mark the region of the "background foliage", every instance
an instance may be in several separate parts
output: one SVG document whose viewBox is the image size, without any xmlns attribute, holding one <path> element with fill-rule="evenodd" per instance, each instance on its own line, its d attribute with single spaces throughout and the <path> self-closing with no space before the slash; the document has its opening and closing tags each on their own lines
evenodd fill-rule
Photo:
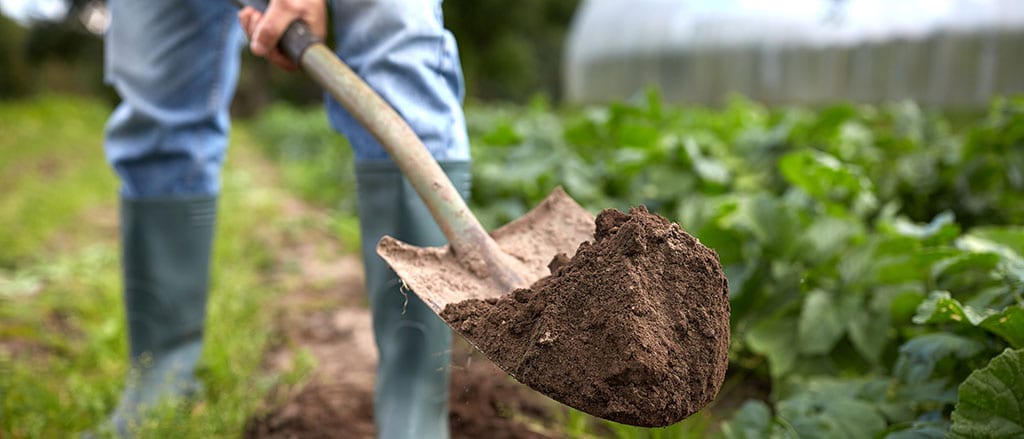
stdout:
<svg viewBox="0 0 1024 439">
<path fill-rule="evenodd" d="M 77 437 L 103 420 L 117 402 L 128 366 L 127 342 L 119 266 L 117 220 L 117 180 L 102 156 L 103 125 L 111 109 L 100 101 L 50 96 L 0 103 L 0 357 L 0 438 L 50 438 Z M 212 293 L 207 309 L 206 345 L 198 373 L 208 392 L 202 404 L 189 408 L 167 405 L 145 428 L 139 437 L 239 437 L 246 422 L 260 407 L 273 385 L 299 382 L 308 370 L 309 361 L 270 377 L 262 362 L 273 337 L 274 319 L 267 304 L 286 289 L 271 271 L 276 265 L 275 244 L 280 245 L 279 234 L 301 227 L 279 216 L 287 200 L 259 168 L 266 165 L 264 159 L 254 159 L 256 142 L 241 123 L 234 131 L 230 161 L 225 170 L 214 254 L 215 268 L 212 275 Z M 302 230 L 316 230 L 316 224 L 301 224 Z"/>
<path fill-rule="evenodd" d="M 475 99 L 523 102 L 535 94 L 544 94 L 557 100 L 561 97 L 562 54 L 566 31 L 579 0 L 526 0 L 512 3 L 498 0 L 446 0 L 443 4 L 446 25 L 457 38 L 467 85 L 467 94 Z"/>
<path fill-rule="evenodd" d="M 945 118 L 906 102 L 878 108 L 841 105 L 816 111 L 798 109 L 770 110 L 739 98 L 723 110 L 666 108 L 653 92 L 642 102 L 590 109 L 558 118 L 541 102 L 525 113 L 497 111 L 474 118 L 477 210 L 494 224 L 519 216 L 558 183 L 589 209 L 645 204 L 680 224 L 718 252 L 730 280 L 732 311 L 732 376 L 751 374 L 771 381 L 771 401 L 749 401 L 722 430 L 729 437 L 868 437 L 885 433 L 896 436 L 946 430 L 962 381 L 1005 349 L 1020 349 L 1024 332 L 1024 227 L 1024 100 L 996 99 L 986 115 L 956 132 Z M 1000 379 L 1012 381 L 1018 400 L 1024 387 L 1004 371 Z M 1011 420 L 1011 431 L 1021 432 L 1021 419 Z"/>
</svg>

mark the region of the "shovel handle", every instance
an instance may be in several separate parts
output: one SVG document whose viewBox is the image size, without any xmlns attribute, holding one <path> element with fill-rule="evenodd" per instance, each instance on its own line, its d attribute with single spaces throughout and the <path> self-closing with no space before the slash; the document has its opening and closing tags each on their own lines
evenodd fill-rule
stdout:
<svg viewBox="0 0 1024 439">
<path fill-rule="evenodd" d="M 297 20 L 289 26 L 279 46 L 312 79 L 332 96 L 369 132 L 375 137 L 416 191 L 441 229 L 462 265 L 478 276 L 491 278 L 505 291 L 526 286 L 526 282 L 510 265 L 510 256 L 502 251 L 472 213 L 450 180 L 419 138 L 398 113 L 315 36 L 304 22 Z M 240 6 L 250 6 L 261 11 L 267 7 L 266 0 L 233 0 Z"/>
</svg>

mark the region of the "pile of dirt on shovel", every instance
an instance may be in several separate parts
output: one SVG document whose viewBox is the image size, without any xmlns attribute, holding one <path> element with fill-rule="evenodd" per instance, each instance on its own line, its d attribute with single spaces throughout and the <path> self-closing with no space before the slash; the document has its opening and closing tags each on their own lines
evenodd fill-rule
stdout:
<svg viewBox="0 0 1024 439">
<path fill-rule="evenodd" d="M 727 371 L 730 313 L 727 282 L 716 254 L 675 224 L 641 206 L 624 213 L 610 208 L 598 214 L 594 240 L 582 243 L 571 260 L 565 255 L 556 256 L 549 266 L 551 274 L 526 289 L 519 289 L 498 299 L 473 299 L 449 305 L 442 314 L 459 332 L 516 379 L 557 400 L 585 412 L 614 421 L 639 426 L 667 426 L 695 413 L 715 398 Z"/>
</svg>

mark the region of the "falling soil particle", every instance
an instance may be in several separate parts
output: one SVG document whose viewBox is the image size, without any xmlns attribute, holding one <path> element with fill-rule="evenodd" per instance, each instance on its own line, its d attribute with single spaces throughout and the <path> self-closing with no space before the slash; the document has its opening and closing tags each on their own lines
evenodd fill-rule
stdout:
<svg viewBox="0 0 1024 439">
<path fill-rule="evenodd" d="M 730 312 L 727 282 L 716 253 L 671 222 L 641 206 L 626 214 L 611 208 L 597 216 L 594 240 L 582 243 L 571 259 L 561 253 L 550 264 L 551 275 L 500 298 L 472 299 L 448 305 L 441 315 L 459 332 L 516 379 L 557 400 L 585 412 L 621 423 L 650 427 L 670 425 L 696 412 L 715 398 L 726 373 L 728 358 Z"/>
</svg>

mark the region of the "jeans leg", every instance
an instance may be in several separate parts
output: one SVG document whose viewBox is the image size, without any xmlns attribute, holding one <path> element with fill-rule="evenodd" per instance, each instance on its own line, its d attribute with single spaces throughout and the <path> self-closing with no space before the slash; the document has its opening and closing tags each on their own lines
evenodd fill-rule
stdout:
<svg viewBox="0 0 1024 439">
<path fill-rule="evenodd" d="M 228 105 L 233 94 L 238 70 L 241 31 L 229 2 L 198 0 L 109 0 L 111 24 L 105 37 L 106 77 L 123 99 L 108 121 L 105 146 L 107 158 L 121 180 L 122 261 L 132 369 L 117 406 L 103 427 L 123 437 L 132 437 L 132 431 L 146 419 L 147 410 L 163 402 L 194 396 L 202 387 L 193 374 L 201 353 L 219 175 L 225 152 L 229 126 Z"/>
<path fill-rule="evenodd" d="M 360 76 L 402 115 L 437 160 L 469 160 L 469 148 L 464 117 L 461 106 L 464 92 L 463 78 L 454 37 L 444 28 L 440 0 L 332 0 L 337 42 L 337 54 Z M 326 102 L 331 125 L 348 138 L 354 149 L 356 161 L 388 159 L 387 155 L 376 140 L 366 131 L 335 101 L 328 97 Z"/>
<path fill-rule="evenodd" d="M 227 144 L 229 124 L 228 108 L 235 88 L 239 65 L 242 34 L 231 2 L 203 0 L 110 0 L 111 24 L 105 37 L 105 77 L 123 99 L 108 121 L 105 147 L 107 158 L 122 181 L 121 193 L 125 198 L 180 197 L 215 195 L 219 190 L 219 175 Z"/>
</svg>

